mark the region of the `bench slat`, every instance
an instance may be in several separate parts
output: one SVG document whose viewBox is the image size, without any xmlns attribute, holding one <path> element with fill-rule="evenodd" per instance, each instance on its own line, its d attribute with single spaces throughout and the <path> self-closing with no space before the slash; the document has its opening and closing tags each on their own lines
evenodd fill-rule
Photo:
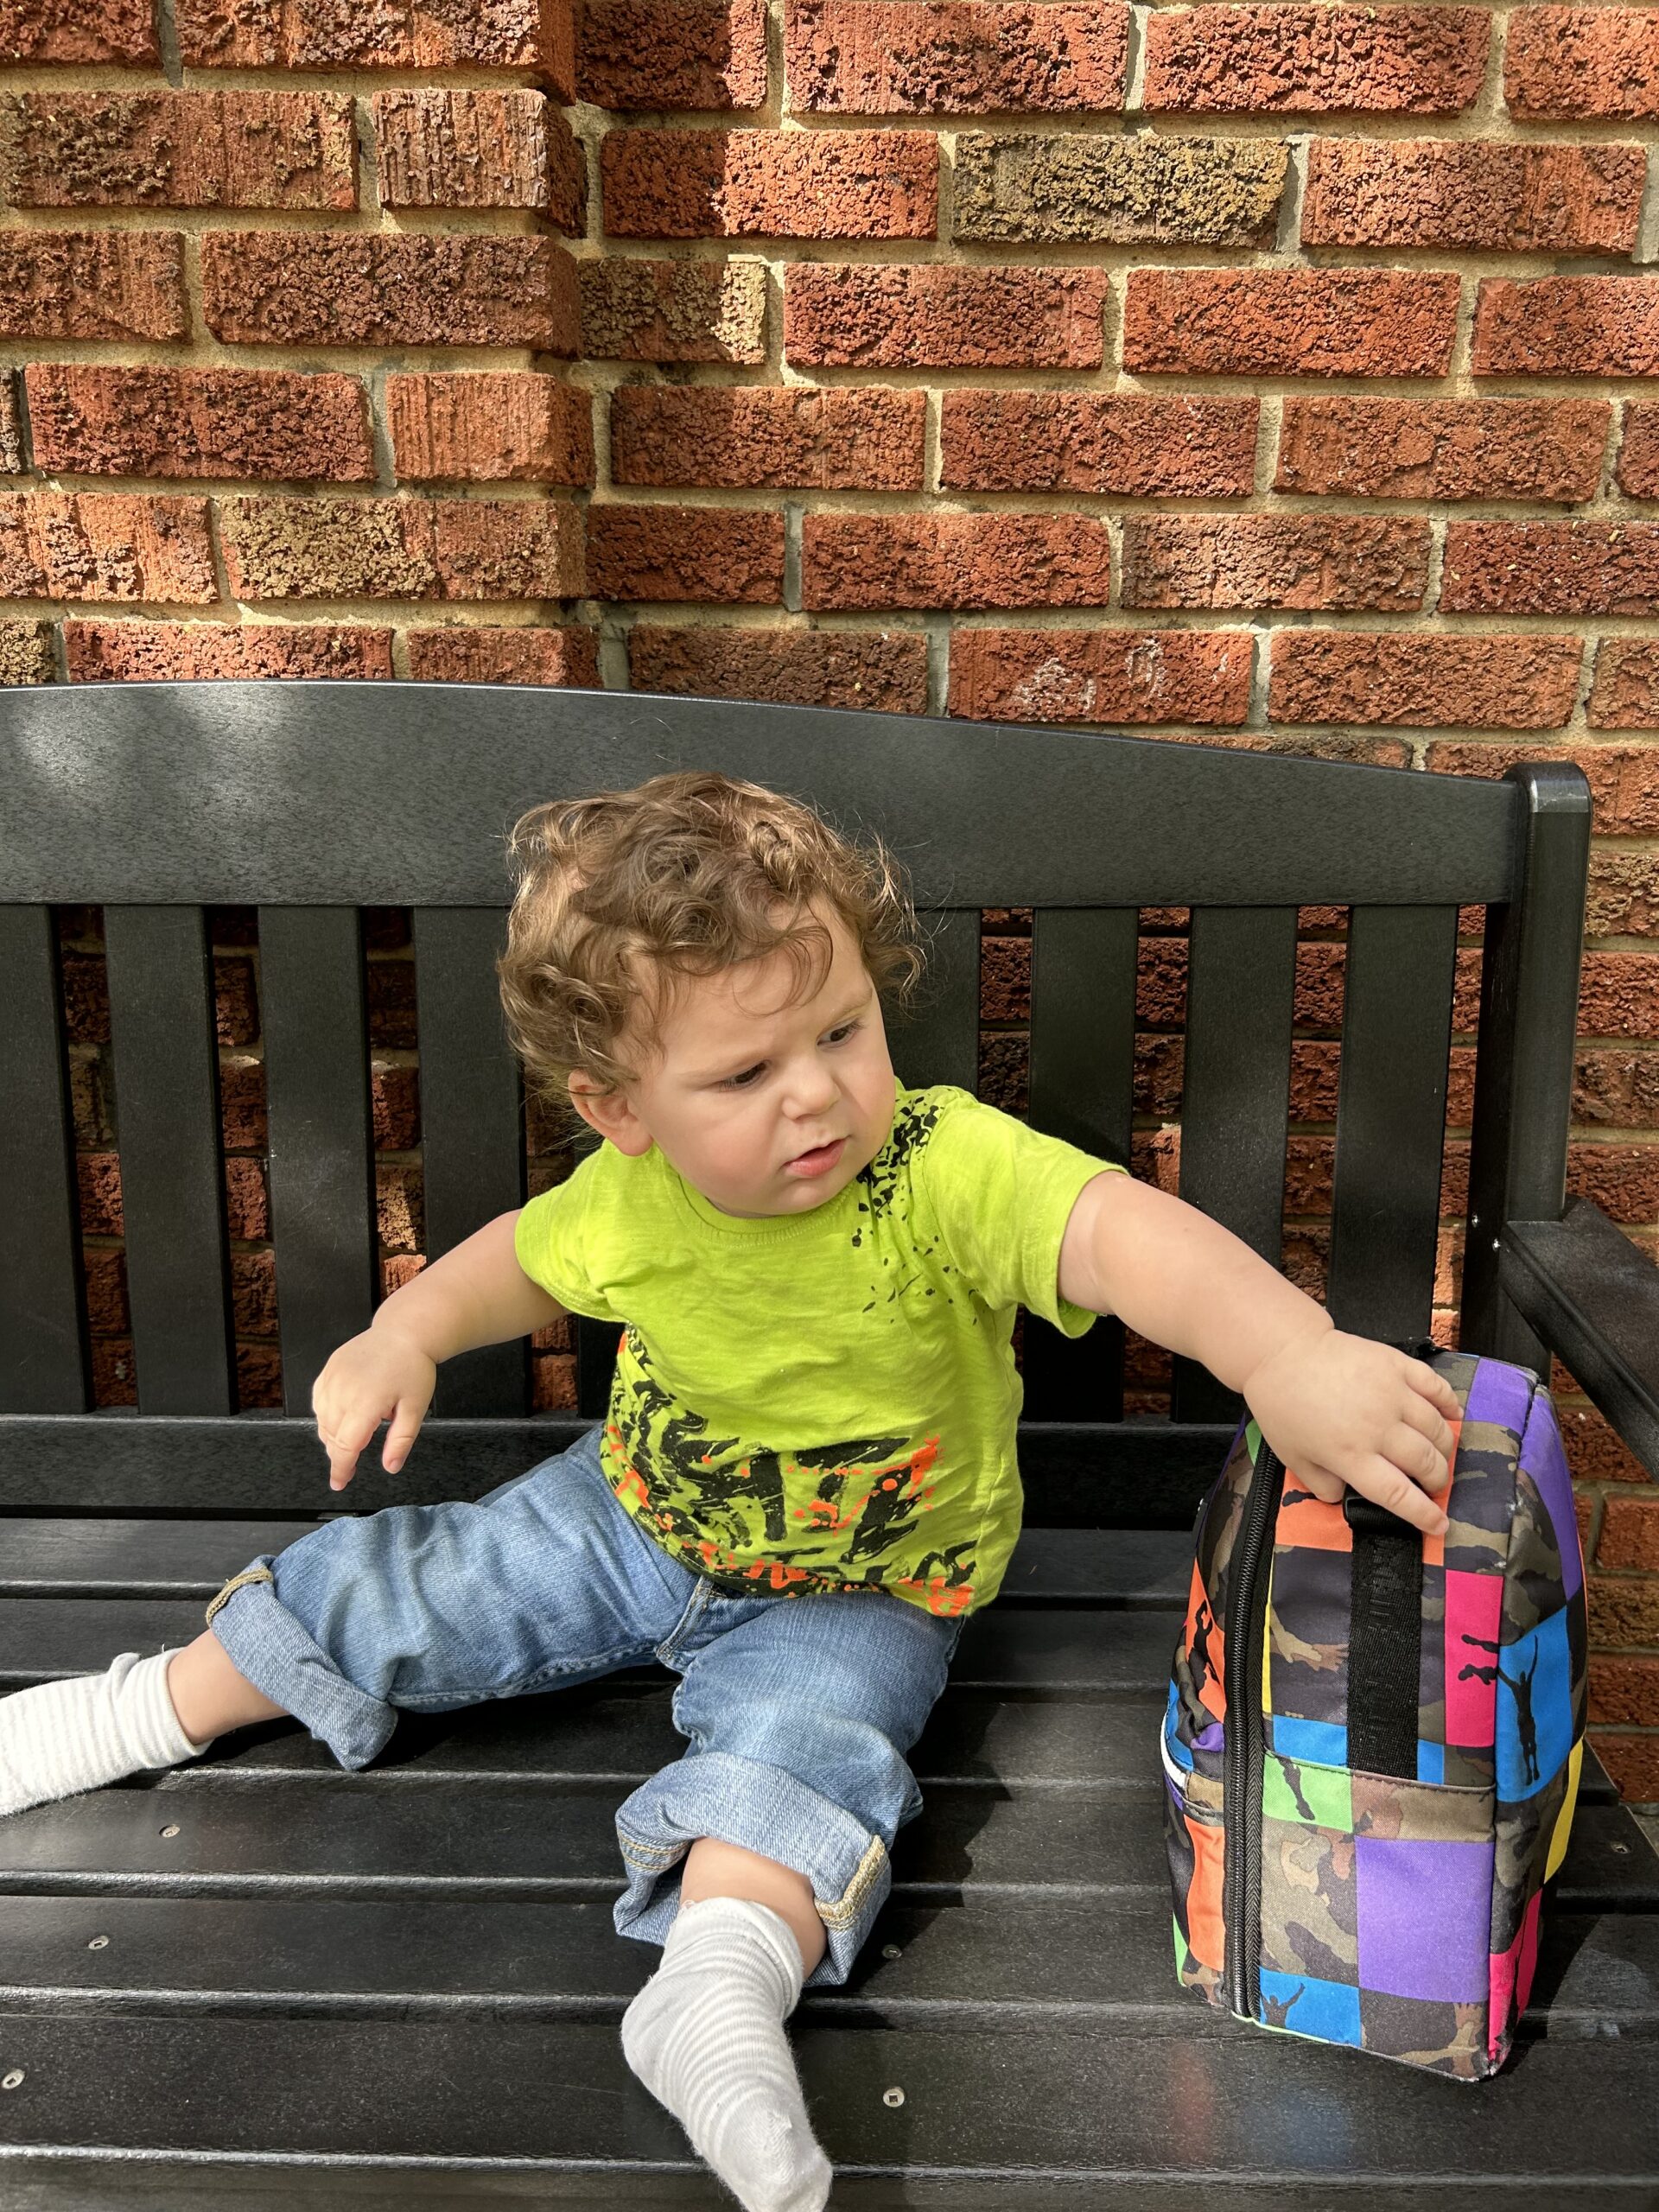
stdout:
<svg viewBox="0 0 1659 2212">
<path fill-rule="evenodd" d="M 1191 918 L 1179 1195 L 1230 1230 L 1276 1268 L 1282 1258 L 1282 1216 L 1296 956 L 1297 909 L 1288 906 L 1272 909 L 1193 908 Z M 1178 1420 L 1237 1420 L 1242 1402 L 1195 1361 L 1178 1356 L 1173 1362 L 1173 1412 Z"/>
<path fill-rule="evenodd" d="M 109 906 L 104 914 L 118 1137 L 125 1264 L 140 1414 L 232 1414 L 236 1404 L 224 1183 L 219 1164 L 219 1083 L 212 959 L 204 917 L 198 907 Z"/>
<path fill-rule="evenodd" d="M 1440 1204 L 1441 1162 L 1456 951 L 1457 908 L 1355 908 L 1351 912 L 1346 957 L 1327 1304 L 1338 1327 L 1386 1340 L 1427 1337 L 1430 1325 Z"/>
<path fill-rule="evenodd" d="M 908 1018 L 893 1017 L 889 1026 L 890 1050 L 896 1073 L 908 1087 L 950 1084 L 977 1095 L 979 1049 L 980 916 L 977 908 L 954 907 L 919 911 L 918 916 L 927 949 L 927 971 L 918 988 L 915 1008 Z"/>
<path fill-rule="evenodd" d="M 1030 1125 L 1105 1160 L 1128 1164 L 1133 1118 L 1138 916 L 1134 910 L 1043 909 L 1033 917 L 1029 1103 Z M 1122 1324 L 1113 1316 L 1101 1319 L 1081 1338 L 1069 1339 L 1038 1316 L 1027 1313 L 1024 1323 L 1023 1369 L 1027 1418 L 1046 1421 L 1121 1420 L 1122 1412 Z"/>
<path fill-rule="evenodd" d="M 351 908 L 261 907 L 258 916 L 262 1029 L 265 1039 L 270 1203 L 285 1412 L 297 1417 L 310 1414 L 312 1384 L 337 1345 L 369 1325 L 378 1294 L 376 1198 L 360 916 Z"/>
<path fill-rule="evenodd" d="M 523 1205 L 525 1192 L 519 1075 L 506 1039 L 493 963 L 505 944 L 505 917 L 495 907 L 416 909 L 412 920 L 416 975 L 421 1128 L 427 1255 L 435 1260 L 498 1215 Z M 445 1416 L 524 1415 L 530 1411 L 530 1340 L 522 1338 L 462 1353 L 441 1367 L 432 1410 Z"/>
<path fill-rule="evenodd" d="M 61 988 L 54 917 L 48 906 L 0 906 L 0 1408 L 9 1413 L 46 1415 L 79 1414 L 88 1405 L 89 1347 L 80 1287 L 82 1263 L 74 1147 L 60 1015 Z"/>
</svg>

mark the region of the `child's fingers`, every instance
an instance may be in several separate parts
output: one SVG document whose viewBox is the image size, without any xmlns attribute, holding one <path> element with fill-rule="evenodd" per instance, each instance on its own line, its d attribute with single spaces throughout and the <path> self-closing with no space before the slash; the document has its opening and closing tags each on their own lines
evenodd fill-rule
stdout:
<svg viewBox="0 0 1659 2212">
<path fill-rule="evenodd" d="M 1294 1470 L 1298 1478 L 1309 1491 L 1324 1502 L 1334 1503 L 1340 1499 L 1346 1486 L 1340 1477 L 1319 1465 L 1299 1463 Z"/>
<path fill-rule="evenodd" d="M 1433 1536 L 1444 1534 L 1449 1523 L 1444 1512 L 1420 1485 L 1389 1459 L 1373 1454 L 1350 1478 L 1352 1487 L 1369 1498 Z"/>
<path fill-rule="evenodd" d="M 383 1452 L 383 1465 L 388 1473 L 396 1473 L 402 1465 L 419 1432 L 425 1407 L 400 1399 L 396 1409 Z"/>
<path fill-rule="evenodd" d="M 1455 1438 L 1450 1427 L 1426 1401 L 1414 1395 L 1409 1396 L 1402 1412 L 1402 1425 L 1424 1440 L 1437 1463 L 1433 1470 L 1417 1477 L 1435 1491 L 1443 1488 L 1450 1478 L 1455 1458 Z M 1408 1473 L 1417 1474 L 1411 1459 L 1400 1459 L 1399 1463 Z M 1396 1456 L 1389 1450 L 1388 1456 Z"/>
<path fill-rule="evenodd" d="M 1460 1420 L 1463 1408 L 1449 1382 L 1425 1362 L 1408 1358 L 1407 1364 L 1407 1378 L 1415 1390 L 1449 1421 Z"/>
</svg>

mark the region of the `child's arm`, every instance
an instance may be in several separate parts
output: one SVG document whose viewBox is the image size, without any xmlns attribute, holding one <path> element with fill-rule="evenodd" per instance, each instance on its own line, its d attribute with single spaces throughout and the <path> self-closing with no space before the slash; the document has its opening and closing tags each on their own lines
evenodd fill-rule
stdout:
<svg viewBox="0 0 1659 2212">
<path fill-rule="evenodd" d="M 1327 1313 L 1230 1233 L 1192 1206 L 1126 1174 L 1100 1174 L 1084 1188 L 1070 1216 L 1060 1254 L 1058 1284 L 1062 1297 L 1094 1312 L 1116 1313 L 1140 1334 L 1203 1363 L 1224 1385 L 1241 1391 L 1270 1446 L 1318 1495 L 1334 1499 L 1346 1484 L 1432 1533 L 1443 1531 L 1446 1516 L 1424 1491 L 1440 1491 L 1448 1480 L 1453 1440 L 1446 1421 L 1460 1411 L 1453 1391 L 1428 1365 L 1386 1345 L 1336 1331 Z"/>
<path fill-rule="evenodd" d="M 514 1239 L 518 1212 L 502 1214 L 424 1269 L 380 1304 L 370 1327 L 337 1349 L 313 1385 L 313 1404 L 321 1440 L 330 1452 L 330 1488 L 343 1490 L 382 1420 L 391 1424 L 382 1457 L 387 1472 L 397 1471 L 415 1439 L 434 1393 L 437 1364 L 461 1352 L 522 1336 L 548 1325 L 565 1310 L 522 1269 L 516 1258 Z"/>
</svg>

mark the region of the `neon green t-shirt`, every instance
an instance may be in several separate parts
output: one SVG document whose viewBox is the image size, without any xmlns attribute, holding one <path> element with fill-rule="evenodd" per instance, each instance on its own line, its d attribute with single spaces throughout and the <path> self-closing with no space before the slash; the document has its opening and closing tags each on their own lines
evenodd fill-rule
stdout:
<svg viewBox="0 0 1659 2212">
<path fill-rule="evenodd" d="M 1020 1304 L 1077 1337 L 1096 1316 L 1058 1296 L 1058 1258 L 1069 1214 L 1084 1185 L 1110 1165 L 950 1087 L 896 1090 L 895 1120 L 884 1148 L 833 1200 L 803 1214 L 747 1220 L 723 1213 L 677 1173 L 657 1148 L 633 1159 L 605 1142 L 562 1185 L 529 1201 L 518 1220 L 515 1251 L 524 1271 L 567 1308 L 623 1329 L 601 1459 L 619 1499 L 643 1529 L 687 1567 L 734 1592 L 884 1591 L 944 1617 L 973 1611 L 995 1597 L 1020 1526 L 1015 1427 L 1024 1393 L 1009 1340 Z"/>
</svg>

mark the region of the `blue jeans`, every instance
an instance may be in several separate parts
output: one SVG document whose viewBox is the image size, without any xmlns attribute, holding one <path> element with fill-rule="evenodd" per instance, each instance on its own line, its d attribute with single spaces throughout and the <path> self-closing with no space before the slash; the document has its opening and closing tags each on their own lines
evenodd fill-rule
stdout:
<svg viewBox="0 0 1659 2212">
<path fill-rule="evenodd" d="M 962 1626 L 880 1592 L 732 1596 L 678 1563 L 626 1514 L 600 1468 L 597 1430 L 479 1502 L 397 1508 L 327 1523 L 232 1579 L 209 1609 L 210 1629 L 243 1676 L 309 1728 L 347 1770 L 366 1766 L 391 1738 L 397 1708 L 429 1713 L 585 1682 L 655 1659 L 680 1675 L 671 1713 L 690 1749 L 631 1795 L 615 1817 L 628 1883 L 614 1910 L 618 1932 L 661 1943 L 677 1910 L 680 1862 L 697 1838 L 717 1837 L 791 1866 L 810 1881 L 829 1945 L 808 1986 L 842 1983 L 892 1885 L 888 1854 L 898 1827 L 921 1810 L 921 1794 L 906 1759 L 943 1687 Z"/>
</svg>

